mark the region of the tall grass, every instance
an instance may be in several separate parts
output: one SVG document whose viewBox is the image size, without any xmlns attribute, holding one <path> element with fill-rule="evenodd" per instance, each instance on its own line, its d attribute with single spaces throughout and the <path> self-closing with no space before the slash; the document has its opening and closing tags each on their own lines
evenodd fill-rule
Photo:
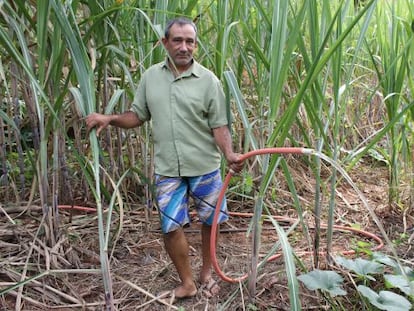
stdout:
<svg viewBox="0 0 414 311">
<path fill-rule="evenodd" d="M 412 81 L 413 9 L 411 1 L 365 1 L 363 6 L 355 8 L 354 1 L 258 1 L 148 1 L 142 0 L 70 2 L 52 0 L 35 2 L 17 1 L 3 1 L 0 5 L 2 22 L 0 27 L 2 95 L 0 131 L 1 183 L 5 188 L 5 200 L 11 200 L 8 188 L 13 188 L 16 200 L 27 200 L 36 194 L 26 192 L 25 172 L 33 170 L 45 219 L 48 243 L 56 244 L 60 235 L 58 205 L 64 201 L 74 203 L 73 195 L 61 192 L 62 187 L 79 192 L 88 199 L 94 199 L 98 212 L 100 254 L 107 309 L 114 308 L 110 269 L 109 246 L 114 245 L 122 227 L 123 207 L 139 203 L 151 210 L 152 150 L 150 142 L 151 124 L 135 130 L 108 129 L 98 140 L 93 131 L 86 140 L 82 118 L 93 111 L 116 113 L 128 109 L 141 74 L 151 65 L 162 60 L 165 54 L 159 42 L 166 20 L 177 15 L 184 15 L 194 19 L 199 29 L 199 45 L 197 59 L 216 73 L 223 81 L 233 115 L 232 130 L 237 149 L 245 151 L 271 146 L 303 146 L 325 153 L 350 171 L 364 159 L 384 162 L 390 170 L 389 201 L 405 208 L 405 197 L 400 195 L 407 168 L 412 168 L 413 128 L 414 103 L 412 97 L 414 86 Z M 256 188 L 254 215 L 251 225 L 254 239 L 249 291 L 253 298 L 260 265 L 257 271 L 262 215 L 280 213 L 278 203 L 270 204 L 266 198 L 279 185 L 274 175 L 281 168 L 310 248 L 314 249 L 313 265 L 318 266 L 321 234 L 320 221 L 328 219 L 328 250 L 331 252 L 337 188 L 341 180 L 333 168 L 328 179 L 322 177 L 327 166 L 317 158 L 288 159 L 276 155 L 257 158 L 253 167 L 248 163 L 244 178 L 261 179 Z M 292 306 L 298 311 L 301 307 L 298 299 L 299 289 L 293 277 L 295 266 L 292 250 L 281 227 L 275 222 L 275 231 L 281 237 Z M 303 205 L 297 187 L 301 186 L 290 163 L 298 163 L 308 166 L 315 180 L 312 205 Z M 316 227 L 312 241 L 307 222 L 301 215 L 305 210 L 312 210 Z M 67 162 L 81 173 L 76 188 L 72 187 Z M 19 138 L 24 130 L 22 122 L 29 125 L 33 142 Z M 111 232 L 110 225 L 114 216 L 119 215 L 117 232 Z M 242 186 L 235 185 L 229 194 L 236 197 L 242 193 Z M 12 154 L 17 154 L 19 166 L 13 171 L 9 169 L 15 162 Z M 104 220 L 103 210 L 107 206 L 109 216 Z M 372 126 L 360 129 L 368 121 Z"/>
<path fill-rule="evenodd" d="M 414 31 L 411 28 L 410 17 L 412 22 L 413 13 L 412 2 L 408 1 L 401 1 L 397 2 L 382 2 L 382 5 L 377 7 L 376 15 L 378 28 L 377 29 L 378 50 L 374 51 L 368 47 L 373 60 L 373 65 L 378 75 L 379 84 L 388 117 L 388 122 L 392 122 L 393 118 L 407 105 L 412 105 L 412 98 L 406 96 L 404 85 L 411 68 L 412 68 Z M 400 177 L 404 169 L 400 164 L 402 159 L 406 162 L 410 158 L 412 153 L 411 142 L 410 143 L 412 131 L 406 130 L 406 126 L 413 121 L 412 117 L 408 113 L 407 117 L 401 118 L 392 126 L 387 134 L 389 138 L 386 152 L 382 152 L 389 164 L 390 171 L 389 190 L 389 197 L 390 203 L 399 203 L 399 193 L 398 186 L 400 183 Z M 411 12 L 406 10 L 411 7 Z M 375 57 L 378 52 L 379 58 Z"/>
</svg>

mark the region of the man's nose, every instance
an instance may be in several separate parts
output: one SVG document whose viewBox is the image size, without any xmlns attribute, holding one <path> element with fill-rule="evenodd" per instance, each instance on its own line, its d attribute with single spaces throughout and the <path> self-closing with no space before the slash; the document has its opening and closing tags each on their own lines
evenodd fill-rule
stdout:
<svg viewBox="0 0 414 311">
<path fill-rule="evenodd" d="M 188 46 L 186 41 L 182 41 L 180 45 L 180 50 L 185 51 L 189 50 L 188 49 Z"/>
</svg>

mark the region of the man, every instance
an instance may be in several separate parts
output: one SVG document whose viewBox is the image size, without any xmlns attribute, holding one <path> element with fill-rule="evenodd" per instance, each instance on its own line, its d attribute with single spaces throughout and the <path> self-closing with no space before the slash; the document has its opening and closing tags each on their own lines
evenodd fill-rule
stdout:
<svg viewBox="0 0 414 311">
<path fill-rule="evenodd" d="M 221 187 L 220 167 L 221 151 L 226 159 L 228 167 L 235 172 L 239 172 L 244 165 L 239 159 L 240 154 L 233 152 L 232 143 L 226 111 L 224 94 L 219 80 L 214 74 L 193 59 L 193 53 L 197 46 L 197 28 L 191 20 L 178 17 L 167 24 L 162 42 L 168 54 L 164 62 L 151 66 L 143 75 L 136 92 L 132 106 L 130 111 L 116 115 L 92 114 L 86 118 L 87 130 L 97 127 L 97 135 L 109 125 L 125 128 L 132 128 L 142 125 L 145 121 L 152 120 L 152 131 L 155 155 L 155 170 L 156 198 L 166 250 L 176 268 L 181 281 L 180 285 L 170 292 L 173 297 L 178 298 L 193 297 L 197 292 L 197 287 L 192 275 L 189 254 L 189 246 L 182 227 L 189 223 L 188 208 L 189 195 L 194 198 L 195 206 L 202 224 L 201 234 L 202 244 L 202 265 L 199 277 L 200 284 L 209 290 L 211 295 L 218 295 L 219 288 L 212 278 L 212 267 L 210 255 L 210 234 L 215 207 Z M 224 199 L 219 219 L 220 224 L 228 219 L 226 203 Z"/>
</svg>

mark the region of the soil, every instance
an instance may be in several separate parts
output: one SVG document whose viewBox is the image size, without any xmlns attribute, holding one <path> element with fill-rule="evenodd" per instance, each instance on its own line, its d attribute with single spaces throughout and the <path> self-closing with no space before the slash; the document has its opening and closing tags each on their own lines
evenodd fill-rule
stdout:
<svg viewBox="0 0 414 311">
<path fill-rule="evenodd" d="M 2 207 L 17 224 L 12 223 L 4 217 L 0 229 L 0 290 L 7 288 L 23 278 L 39 276 L 21 287 L 0 295 L 0 310 L 16 310 L 16 304 L 20 302 L 20 310 L 104 310 L 104 288 L 100 271 L 93 273 L 85 269 L 100 269 L 97 217 L 94 213 L 61 209 L 59 213 L 60 226 L 55 245 L 51 248 L 46 242 L 49 238 L 41 222 L 41 211 L 34 203 L 22 212 L 22 204 L 9 204 Z M 144 206 L 124 207 L 123 214 L 117 213 L 112 222 L 112 239 L 108 250 L 114 300 L 117 310 L 290 310 L 288 287 L 283 257 L 277 249 L 273 261 L 268 262 L 258 270 L 255 283 L 251 277 L 244 281 L 232 283 L 222 280 L 216 272 L 214 277 L 220 287 L 219 295 L 211 298 L 201 288 L 195 297 L 181 300 L 169 306 L 159 302 L 155 297 L 162 291 L 173 289 L 180 281 L 164 249 L 156 214 L 149 212 Z M 351 175 L 368 200 L 394 244 L 401 259 L 412 265 L 414 256 L 412 239 L 414 219 L 412 207 L 404 208 L 388 205 L 388 192 L 387 173 L 384 167 L 357 168 Z M 250 272 L 252 264 L 252 234 L 249 230 L 253 203 L 240 197 L 228 197 L 229 209 L 242 214 L 233 214 L 229 222 L 222 226 L 216 252 L 219 266 L 228 278 L 236 279 Z M 314 235 L 306 236 L 300 226 L 291 226 L 298 216 L 291 202 L 286 186 L 280 184 L 277 199 L 270 197 L 266 199 L 272 213 L 278 216 L 279 224 L 287 231 L 290 227 L 289 241 L 298 257 L 296 265 L 298 275 L 314 268 L 316 264 L 312 251 Z M 381 237 L 380 231 L 351 187 L 342 182 L 337 190 L 336 225 L 359 227 Z M 333 238 L 333 254 L 337 255 L 344 251 L 355 250 L 361 241 L 368 242 L 371 248 L 378 246 L 377 242 L 366 236 L 348 231 L 335 231 Z M 191 226 L 185 229 L 190 246 L 190 254 L 195 279 L 201 265 L 199 224 L 195 217 Z M 299 281 L 302 310 L 329 310 L 330 306 L 322 294 L 309 290 Z M 261 261 L 278 242 L 278 237 L 274 227 L 269 221 L 263 221 L 259 256 Z M 312 184 L 304 173 L 302 188 L 298 187 L 304 206 L 312 206 Z M 344 286 L 349 294 L 340 300 L 348 310 L 360 310 L 352 295 L 355 291 L 354 285 L 348 281 Z M 319 258 L 317 264 L 320 269 L 338 270 L 325 259 L 326 235 L 322 232 Z M 314 223 L 312 210 L 307 208 L 303 215 L 309 225 Z M 389 249 L 385 246 L 380 251 L 389 254 Z M 40 275 L 44 271 L 52 272 Z M 347 254 L 350 258 L 356 255 Z"/>
</svg>

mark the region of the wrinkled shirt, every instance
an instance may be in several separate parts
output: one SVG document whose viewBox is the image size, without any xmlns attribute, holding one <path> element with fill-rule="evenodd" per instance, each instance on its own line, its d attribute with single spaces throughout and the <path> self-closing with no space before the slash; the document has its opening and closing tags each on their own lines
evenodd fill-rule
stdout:
<svg viewBox="0 0 414 311">
<path fill-rule="evenodd" d="M 136 91 L 131 110 L 135 112 L 142 121 L 152 120 L 152 137 L 154 145 L 155 159 L 155 174 L 173 177 L 182 176 L 197 176 L 206 174 L 220 167 L 221 155 L 220 151 L 214 140 L 212 129 L 229 124 L 224 93 L 220 81 L 211 71 L 194 61 L 192 66 L 176 78 L 167 65 L 166 61 L 152 66 L 144 73 Z"/>
</svg>

